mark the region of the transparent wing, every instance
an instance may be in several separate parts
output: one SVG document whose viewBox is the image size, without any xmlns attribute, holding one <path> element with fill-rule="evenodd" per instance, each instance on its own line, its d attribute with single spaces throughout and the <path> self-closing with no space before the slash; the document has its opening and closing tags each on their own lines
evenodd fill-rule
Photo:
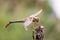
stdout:
<svg viewBox="0 0 60 40">
<path fill-rule="evenodd" d="M 25 30 L 29 30 L 28 29 L 27 27 L 32 23 L 33 19 L 34 18 L 27 18 L 25 22 L 24 21 L 24 26 Z"/>
<path fill-rule="evenodd" d="M 37 16 L 38 15 L 42 12 L 42 8 L 41 10 L 37 12 L 37 13 L 30 16 L 25 20 L 24 25 L 25 30 L 29 30 L 28 29 L 27 27 L 32 23 L 33 19 L 33 17 Z"/>
<path fill-rule="evenodd" d="M 29 17 L 34 17 L 39 15 L 43 10 L 41 8 L 41 10 L 34 14 Z"/>
</svg>

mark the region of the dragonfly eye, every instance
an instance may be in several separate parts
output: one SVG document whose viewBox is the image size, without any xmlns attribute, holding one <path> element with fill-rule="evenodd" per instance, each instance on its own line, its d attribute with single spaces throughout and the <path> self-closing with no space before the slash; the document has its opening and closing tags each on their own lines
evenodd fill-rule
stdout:
<svg viewBox="0 0 60 40">
<path fill-rule="evenodd" d="M 34 18 L 33 17 L 33 22 L 39 22 L 39 19 L 37 18 L 38 19 Z"/>
</svg>

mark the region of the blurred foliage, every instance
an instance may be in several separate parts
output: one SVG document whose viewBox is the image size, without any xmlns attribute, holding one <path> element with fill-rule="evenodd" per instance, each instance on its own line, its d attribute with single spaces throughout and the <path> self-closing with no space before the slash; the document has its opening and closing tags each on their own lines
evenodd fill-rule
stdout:
<svg viewBox="0 0 60 40">
<path fill-rule="evenodd" d="M 34 13 L 35 13 L 42 8 L 44 10 L 40 16 L 39 14 L 39 16 L 41 20 L 40 24 L 44 26 L 45 28 L 45 40 L 60 40 L 60 34 L 59 27 L 60 29 L 59 25 L 60 23 L 58 22 L 60 22 L 56 17 L 48 3 L 47 0 L 0 0 L 0 40 L 32 40 L 32 32 L 29 26 L 29 30 L 27 31 L 25 31 L 22 23 L 11 24 L 8 28 L 3 27 L 8 23 L 9 20 L 19 20 L 29 16 L 30 15 Z M 31 24 L 31 26 L 32 26 L 32 25 Z"/>
</svg>

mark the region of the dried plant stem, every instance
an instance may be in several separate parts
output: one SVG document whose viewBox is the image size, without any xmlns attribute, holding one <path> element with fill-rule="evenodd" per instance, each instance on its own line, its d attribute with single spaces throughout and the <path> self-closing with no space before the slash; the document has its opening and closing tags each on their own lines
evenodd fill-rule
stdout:
<svg viewBox="0 0 60 40">
<path fill-rule="evenodd" d="M 44 36 L 44 30 L 43 27 L 42 29 L 40 25 L 39 27 L 32 31 L 34 33 L 32 34 L 33 40 L 43 40 Z"/>
</svg>

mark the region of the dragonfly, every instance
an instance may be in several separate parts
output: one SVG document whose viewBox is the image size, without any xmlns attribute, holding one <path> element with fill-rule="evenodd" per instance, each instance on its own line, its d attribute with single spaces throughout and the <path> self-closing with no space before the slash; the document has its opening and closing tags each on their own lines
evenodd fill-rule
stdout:
<svg viewBox="0 0 60 40">
<path fill-rule="evenodd" d="M 10 21 L 6 24 L 5 28 L 7 28 L 10 24 L 15 23 L 23 23 L 25 31 L 26 30 L 28 30 L 28 27 L 31 23 L 36 21 L 37 23 L 39 18 L 37 17 L 40 13 L 41 15 L 41 12 L 44 10 L 40 9 L 37 13 L 33 14 L 28 17 L 24 18 L 26 19 L 20 20 Z"/>
</svg>

